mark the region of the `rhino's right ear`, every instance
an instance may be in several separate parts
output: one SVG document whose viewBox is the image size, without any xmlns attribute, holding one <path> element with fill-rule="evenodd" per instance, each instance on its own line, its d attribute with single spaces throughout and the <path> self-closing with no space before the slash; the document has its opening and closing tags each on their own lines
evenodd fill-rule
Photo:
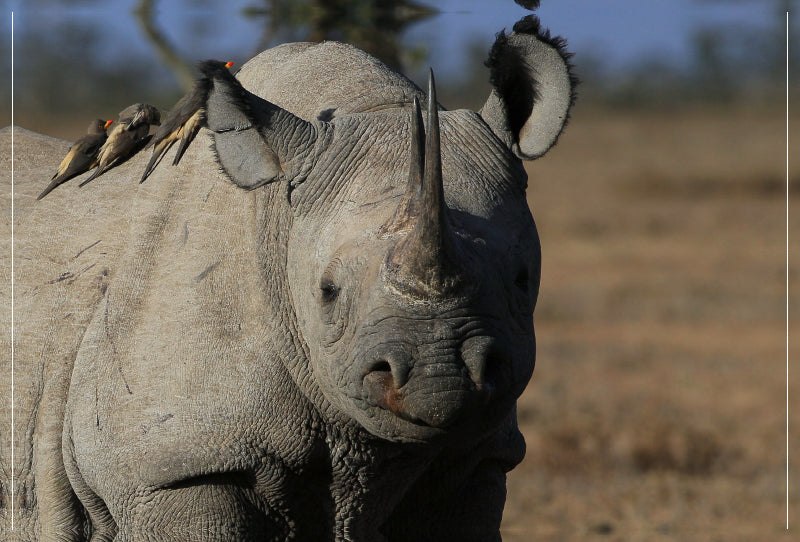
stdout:
<svg viewBox="0 0 800 542">
<path fill-rule="evenodd" d="M 269 102 L 247 91 L 233 75 L 226 75 L 227 70 L 221 70 L 222 77 L 213 77 L 213 86 L 209 94 L 206 105 L 207 126 L 213 133 L 213 146 L 218 162 L 231 181 L 241 188 L 250 190 L 274 181 L 286 181 L 295 185 L 303 180 L 311 165 L 311 158 L 317 146 L 318 134 L 323 123 L 310 123 Z"/>
<path fill-rule="evenodd" d="M 555 144 L 569 117 L 569 111 L 575 100 L 574 89 L 578 82 L 572 71 L 569 60 L 572 55 L 566 52 L 566 43 L 562 38 L 550 36 L 549 31 L 541 28 L 540 20 L 532 14 L 515 23 L 512 34 L 499 33 L 490 53 L 486 64 L 490 69 L 490 80 L 494 88 L 480 114 L 490 127 L 520 159 L 531 160 L 544 154 Z"/>
</svg>

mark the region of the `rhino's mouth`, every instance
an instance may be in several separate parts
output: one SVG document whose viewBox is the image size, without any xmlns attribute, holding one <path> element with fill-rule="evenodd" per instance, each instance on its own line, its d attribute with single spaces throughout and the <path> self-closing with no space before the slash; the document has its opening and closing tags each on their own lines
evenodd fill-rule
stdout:
<svg viewBox="0 0 800 542">
<path fill-rule="evenodd" d="M 399 418 L 415 425 L 439 429 L 446 429 L 465 419 L 489 403 L 493 394 L 494 382 L 488 379 L 480 389 L 468 378 L 463 375 L 461 369 L 454 365 L 437 366 L 435 369 L 427 368 L 426 374 L 410 379 L 399 387 L 388 364 L 378 364 L 364 376 L 363 383 L 364 397 L 371 405 L 390 412 Z"/>
</svg>

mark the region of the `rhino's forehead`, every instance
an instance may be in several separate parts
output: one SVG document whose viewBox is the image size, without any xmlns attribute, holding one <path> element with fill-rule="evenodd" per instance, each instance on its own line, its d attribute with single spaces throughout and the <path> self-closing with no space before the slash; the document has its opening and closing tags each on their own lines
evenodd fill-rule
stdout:
<svg viewBox="0 0 800 542">
<path fill-rule="evenodd" d="M 344 116 L 335 120 L 334 137 L 330 146 L 305 183 L 295 191 L 298 215 L 310 217 L 319 224 L 344 220 L 363 223 L 363 229 L 377 229 L 391 216 L 405 191 L 408 177 L 410 148 L 410 115 L 407 109 L 398 108 L 385 111 Z M 465 110 L 441 112 L 442 163 L 446 203 L 456 219 L 474 219 L 475 223 L 496 222 L 511 223 L 530 220 L 525 197 L 526 174 L 521 164 L 496 137 L 476 113 Z"/>
</svg>

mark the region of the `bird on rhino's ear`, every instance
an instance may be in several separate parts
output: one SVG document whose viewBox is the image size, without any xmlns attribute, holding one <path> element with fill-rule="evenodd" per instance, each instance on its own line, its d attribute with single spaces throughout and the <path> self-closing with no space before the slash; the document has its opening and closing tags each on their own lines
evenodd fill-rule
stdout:
<svg viewBox="0 0 800 542">
<path fill-rule="evenodd" d="M 542 156 L 555 144 L 569 117 L 569 111 L 575 100 L 575 87 L 578 82 L 569 60 L 572 54 L 566 52 L 566 41 L 559 37 L 551 37 L 549 31 L 542 28 L 539 19 L 532 14 L 515 23 L 512 34 L 499 33 L 486 63 L 490 70 L 490 79 L 493 89 L 480 114 L 493 131 L 520 159 L 531 160 Z"/>
<path fill-rule="evenodd" d="M 239 187 L 250 190 L 271 182 L 285 181 L 294 186 L 302 182 L 314 160 L 307 160 L 310 153 L 318 152 L 317 146 L 326 138 L 320 138 L 321 134 L 331 129 L 328 123 L 320 121 L 308 122 L 246 90 L 228 70 L 221 70 L 213 75 L 213 86 L 207 101 L 207 126 L 213 133 L 213 147 L 217 161 L 231 181 Z"/>
</svg>

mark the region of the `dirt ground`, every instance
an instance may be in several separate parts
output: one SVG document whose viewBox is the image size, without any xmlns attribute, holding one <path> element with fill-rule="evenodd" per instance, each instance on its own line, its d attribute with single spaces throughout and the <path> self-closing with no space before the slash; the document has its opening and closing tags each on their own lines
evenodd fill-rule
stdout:
<svg viewBox="0 0 800 542">
<path fill-rule="evenodd" d="M 785 114 L 743 111 L 627 115 L 577 111 L 558 147 L 529 167 L 529 201 L 543 241 L 543 272 L 540 297 L 535 316 L 539 352 L 534 378 L 519 403 L 520 424 L 528 444 L 527 458 L 510 476 L 503 534 L 505 542 L 540 540 L 699 541 L 775 540 L 792 538 L 786 531 L 786 277 Z M 796 315 L 800 216 L 800 162 L 790 163 L 790 314 Z M 799 457 L 800 377 L 794 365 L 790 370 L 790 454 Z M 799 477 L 791 474 L 789 513 L 795 537 L 800 516 Z M 800 348 L 796 316 L 790 326 L 790 359 L 797 361 Z M 800 115 L 792 114 L 790 140 L 797 151 Z"/>
</svg>

